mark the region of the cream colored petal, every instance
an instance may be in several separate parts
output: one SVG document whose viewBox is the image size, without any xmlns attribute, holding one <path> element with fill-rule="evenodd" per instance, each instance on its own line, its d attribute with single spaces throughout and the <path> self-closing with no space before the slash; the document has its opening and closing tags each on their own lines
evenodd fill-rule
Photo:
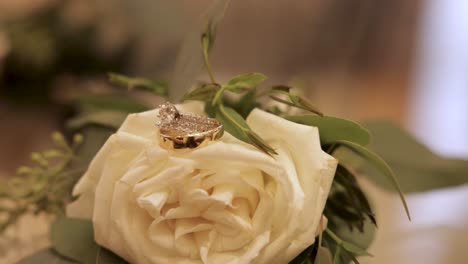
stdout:
<svg viewBox="0 0 468 264">
<path fill-rule="evenodd" d="M 152 217 L 156 219 L 160 217 L 162 208 L 166 202 L 168 197 L 168 192 L 160 191 L 162 192 L 157 192 L 144 197 L 140 197 L 137 201 L 139 206 L 146 210 Z"/>
<path fill-rule="evenodd" d="M 287 250 L 288 255 L 281 254 L 284 263 L 289 261 L 314 241 L 314 233 L 317 228 L 329 190 L 332 179 L 336 168 L 337 162 L 334 158 L 322 151 L 317 128 L 298 124 L 288 121 L 280 117 L 270 114 L 256 108 L 249 116 L 247 121 L 251 128 L 257 133 L 267 142 L 274 146 L 282 146 L 280 151 L 287 149 L 289 158 L 284 158 L 284 155 L 276 156 L 280 163 L 287 167 L 289 177 L 296 175 L 304 194 L 304 202 L 303 207 L 298 216 L 298 222 L 291 221 L 291 224 L 295 224 L 295 230 L 298 241 L 301 241 L 303 248 L 296 247 L 295 250 Z M 269 259 L 275 255 L 274 251 L 281 252 L 278 248 L 271 250 L 271 257 L 265 256 L 262 263 L 267 263 Z M 283 247 L 289 247 L 285 238 Z M 295 166 L 288 165 L 288 160 L 292 161 Z M 274 142 L 283 142 L 279 144 Z M 299 235 L 305 233 L 307 235 Z"/>
</svg>

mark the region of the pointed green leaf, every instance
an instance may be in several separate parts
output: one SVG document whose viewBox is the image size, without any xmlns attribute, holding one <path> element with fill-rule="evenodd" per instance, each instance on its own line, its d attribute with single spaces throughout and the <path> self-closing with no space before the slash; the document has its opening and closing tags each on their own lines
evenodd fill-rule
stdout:
<svg viewBox="0 0 468 264">
<path fill-rule="evenodd" d="M 108 250 L 99 246 L 94 240 L 93 226 L 91 221 L 87 220 L 68 218 L 60 218 L 51 226 L 51 240 L 53 249 L 63 257 L 85 264 L 93 264 L 97 263 L 104 264 L 125 264 L 127 262 Z"/>
<path fill-rule="evenodd" d="M 168 83 L 161 81 L 150 80 L 145 78 L 137 77 L 129 77 L 121 74 L 113 73 L 109 73 L 109 79 L 112 83 L 123 86 L 127 87 L 129 89 L 137 89 L 150 92 L 156 95 L 161 96 L 168 96 Z"/>
<path fill-rule="evenodd" d="M 320 116 L 323 116 L 323 113 L 304 98 L 286 91 L 277 89 L 275 90 L 272 89 L 269 97 L 274 100 L 281 103 L 301 109 L 314 113 Z M 283 95 L 287 95 L 287 99 L 283 99 L 282 97 L 278 96 L 278 94 Z"/>
<path fill-rule="evenodd" d="M 342 248 L 339 244 L 336 248 L 333 258 L 333 264 L 340 264 L 341 262 L 341 254 L 340 256 L 342 249 Z"/>
<path fill-rule="evenodd" d="M 182 97 L 182 101 L 189 100 L 196 100 L 201 101 L 208 102 L 212 101 L 219 88 L 219 85 L 210 83 L 205 83 L 207 84 L 202 84 L 202 85 L 187 93 Z"/>
<path fill-rule="evenodd" d="M 336 242 L 337 246 L 337 250 L 342 247 L 344 249 L 349 252 L 359 256 L 372 256 L 371 254 L 367 252 L 367 250 L 342 239 L 339 237 L 333 232 L 328 228 L 326 228 L 325 231 L 327 235 L 328 235 Z"/>
<path fill-rule="evenodd" d="M 223 109 L 216 112 L 216 119 L 223 125 L 225 130 L 235 137 L 245 142 L 249 142 L 249 139 L 246 133 L 249 129 L 249 128 L 246 122 L 234 109 L 227 107 L 223 107 Z"/>
<path fill-rule="evenodd" d="M 224 85 L 226 90 L 237 93 L 241 93 L 255 88 L 267 78 L 266 76 L 260 73 L 250 73 L 246 74 L 242 74 L 235 77 L 229 81 Z"/>
<path fill-rule="evenodd" d="M 264 152 L 268 154 L 277 154 L 275 150 L 266 143 L 260 136 L 253 132 L 254 131 L 249 130 L 247 133 L 247 135 L 251 142 L 252 143 L 259 148 Z"/>
<path fill-rule="evenodd" d="M 247 118 L 247 117 L 254 108 L 258 106 L 258 104 L 256 100 L 256 93 L 255 89 L 248 92 L 244 95 L 241 98 L 236 104 L 232 106 L 242 117 Z"/>
<path fill-rule="evenodd" d="M 372 121 L 364 124 L 371 132 L 374 139 L 369 148 L 386 160 L 395 172 L 402 189 L 405 193 L 429 191 L 434 189 L 451 187 L 468 183 L 468 160 L 446 158 L 435 154 L 430 149 L 419 142 L 416 138 L 397 126 L 387 121 Z M 382 175 L 373 173 L 373 169 L 365 164 L 360 167 L 369 179 L 380 186 L 388 190 L 393 190 L 392 186 Z"/>
<path fill-rule="evenodd" d="M 339 140 L 335 142 L 335 143 L 348 149 L 365 159 L 376 168 L 380 172 L 385 175 L 388 181 L 390 181 L 393 186 L 398 192 L 409 220 L 411 220 L 410 213 L 405 199 L 395 175 L 392 170 L 386 162 L 380 157 L 371 151 L 364 147 L 358 144 L 349 141 L 343 140 Z"/>
<path fill-rule="evenodd" d="M 247 143 L 252 144 L 261 150 L 269 154 L 276 154 L 273 148 L 267 145 L 257 134 L 252 131 L 248 125 L 243 117 L 232 108 L 220 105 L 216 113 L 216 119 L 222 123 L 226 131 L 235 137 Z"/>
<path fill-rule="evenodd" d="M 323 145 L 333 144 L 332 143 L 338 140 L 345 140 L 349 141 L 365 146 L 369 144 L 370 140 L 370 135 L 367 129 L 354 122 L 344 119 L 329 116 L 325 116 L 321 117 L 316 115 L 296 115 L 294 116 L 286 116 L 285 119 L 293 122 L 310 126 L 316 126 L 319 130 L 319 134 L 322 146 Z"/>
<path fill-rule="evenodd" d="M 51 227 L 51 241 L 54 249 L 60 254 L 68 258 L 79 262 L 80 263 L 96 263 L 97 254 L 99 247 L 94 241 L 94 236 L 92 223 L 90 221 L 77 219 L 63 218 L 59 218 Z"/>
</svg>

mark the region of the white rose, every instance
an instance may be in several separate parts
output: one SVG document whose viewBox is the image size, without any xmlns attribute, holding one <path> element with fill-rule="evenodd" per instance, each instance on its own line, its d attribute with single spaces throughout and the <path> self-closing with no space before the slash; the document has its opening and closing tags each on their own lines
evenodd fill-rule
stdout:
<svg viewBox="0 0 468 264">
<path fill-rule="evenodd" d="M 132 263 L 287 263 L 313 243 L 337 164 L 334 158 L 322 151 L 317 128 L 294 123 L 255 108 L 246 121 L 279 154 L 272 157 L 226 133 L 221 139 L 203 147 L 170 151 L 161 148 L 158 143 L 157 110 L 130 115 L 115 135 L 111 136 L 91 163 L 89 169 L 75 187 L 74 194 L 81 197 L 67 208 L 70 217 L 92 218 L 96 241 Z M 202 114 L 203 106 L 197 102 L 177 106 L 182 111 Z"/>
</svg>

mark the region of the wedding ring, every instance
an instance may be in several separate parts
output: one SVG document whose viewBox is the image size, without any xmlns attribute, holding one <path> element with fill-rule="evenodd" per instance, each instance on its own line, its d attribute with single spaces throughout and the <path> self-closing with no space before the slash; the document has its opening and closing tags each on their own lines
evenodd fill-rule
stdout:
<svg viewBox="0 0 468 264">
<path fill-rule="evenodd" d="M 179 112 L 174 105 L 168 102 L 159 107 L 159 120 L 157 124 L 160 134 L 159 140 L 162 147 L 166 149 L 173 149 L 196 148 L 218 139 L 223 135 L 224 130 L 222 124 L 215 119 L 189 113 Z"/>
</svg>

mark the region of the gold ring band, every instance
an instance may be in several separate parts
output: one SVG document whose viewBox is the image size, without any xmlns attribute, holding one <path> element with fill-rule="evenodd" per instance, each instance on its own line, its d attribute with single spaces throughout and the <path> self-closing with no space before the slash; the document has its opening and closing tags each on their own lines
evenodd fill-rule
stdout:
<svg viewBox="0 0 468 264">
<path fill-rule="evenodd" d="M 160 120 L 158 121 L 160 144 L 164 149 L 173 149 L 196 148 L 218 139 L 223 135 L 224 131 L 222 124 L 215 119 L 188 113 L 182 113 L 177 110 L 173 104 L 165 103 L 159 107 L 159 116 Z"/>
</svg>

